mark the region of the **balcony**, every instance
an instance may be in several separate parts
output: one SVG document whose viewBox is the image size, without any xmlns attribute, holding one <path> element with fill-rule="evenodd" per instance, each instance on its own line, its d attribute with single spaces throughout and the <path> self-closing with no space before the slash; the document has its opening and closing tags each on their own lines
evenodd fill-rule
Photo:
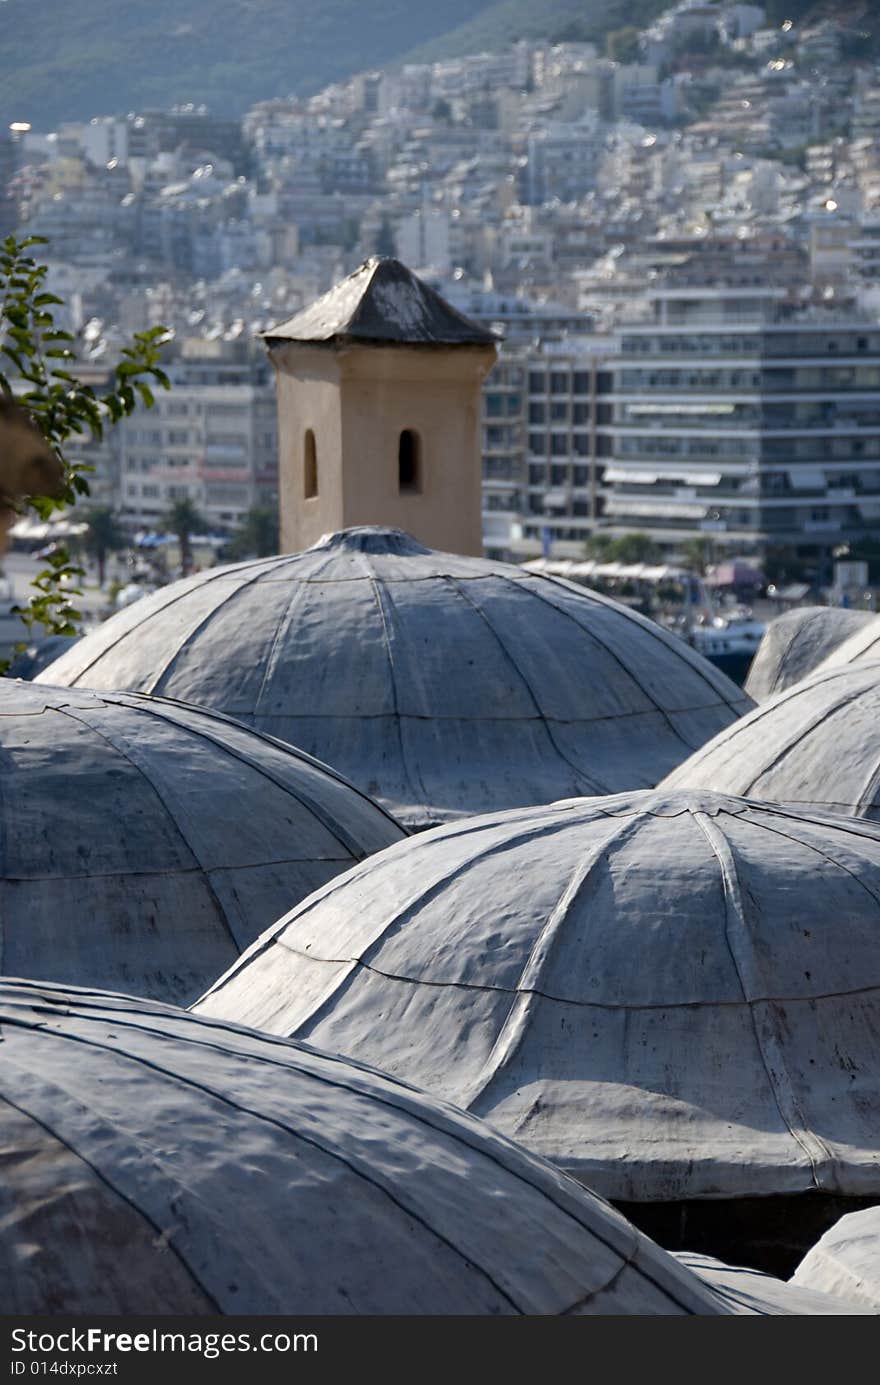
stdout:
<svg viewBox="0 0 880 1385">
<path fill-rule="evenodd" d="M 815 534 L 835 533 L 840 531 L 843 526 L 842 520 L 838 518 L 831 518 L 823 520 L 804 520 L 802 526 L 804 533 Z"/>
</svg>

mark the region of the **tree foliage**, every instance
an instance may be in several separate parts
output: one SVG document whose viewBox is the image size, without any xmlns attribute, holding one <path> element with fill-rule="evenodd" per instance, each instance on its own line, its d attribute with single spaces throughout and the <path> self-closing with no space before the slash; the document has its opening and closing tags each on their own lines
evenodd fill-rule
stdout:
<svg viewBox="0 0 880 1385">
<path fill-rule="evenodd" d="M 641 563 L 654 564 L 662 561 L 662 549 L 648 534 L 641 532 L 634 532 L 623 535 L 615 539 L 600 532 L 591 536 L 586 542 L 585 547 L 588 556 L 606 562 L 617 562 L 631 564 Z"/>
<path fill-rule="evenodd" d="M 208 524 L 191 499 L 184 496 L 174 500 L 162 520 L 163 527 L 176 536 L 179 545 L 182 571 L 185 576 L 191 569 L 193 560 L 191 537 L 207 531 Z"/>
<path fill-rule="evenodd" d="M 705 575 L 707 567 L 713 560 L 717 552 L 717 548 L 713 540 L 707 537 L 701 537 L 688 540 L 681 544 L 680 549 L 681 558 L 685 566 L 700 575 Z"/>
<path fill-rule="evenodd" d="M 226 549 L 224 556 L 232 561 L 253 557 L 265 557 L 275 555 L 279 550 L 279 517 L 277 508 L 269 506 L 254 506 L 248 511 L 241 529 L 231 540 Z"/>
<path fill-rule="evenodd" d="M 107 507 L 98 506 L 89 509 L 85 517 L 87 528 L 84 544 L 87 553 L 95 559 L 98 569 L 98 584 L 103 587 L 106 573 L 106 562 L 109 554 L 124 547 L 126 542 L 126 537 L 113 510 Z"/>
<path fill-rule="evenodd" d="M 109 387 L 101 395 L 77 378 L 73 335 L 57 327 L 52 309 L 65 306 L 63 300 L 46 290 L 47 265 L 39 263 L 29 252 L 35 246 L 47 243 L 43 237 L 9 237 L 0 243 L 0 392 L 15 398 L 36 425 L 64 467 L 64 489 L 58 498 L 34 496 L 28 502 L 44 521 L 89 493 L 88 464 L 70 459 L 64 451 L 69 440 L 87 435 L 100 440 L 106 427 L 131 414 L 140 403 L 149 408 L 154 404 L 151 382 L 169 389 L 170 383 L 160 364 L 161 344 L 169 337 L 165 327 L 156 327 L 135 335 L 113 370 Z M 61 544 L 32 583 L 34 592 L 26 606 L 17 610 L 30 634 L 40 625 L 49 633 L 74 635 L 80 614 L 71 598 L 82 593 L 74 585 L 85 574 L 72 562 L 67 548 Z"/>
<path fill-rule="evenodd" d="M 618 29 L 610 31 L 606 36 L 606 51 L 609 58 L 618 63 L 626 64 L 639 62 L 640 56 L 640 30 L 631 24 Z"/>
</svg>

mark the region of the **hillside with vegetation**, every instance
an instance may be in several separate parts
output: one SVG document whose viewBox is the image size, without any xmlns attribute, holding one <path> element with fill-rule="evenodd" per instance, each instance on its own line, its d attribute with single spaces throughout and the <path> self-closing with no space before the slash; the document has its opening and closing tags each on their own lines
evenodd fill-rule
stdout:
<svg viewBox="0 0 880 1385">
<path fill-rule="evenodd" d="M 596 42 L 602 52 L 606 36 L 611 32 L 629 26 L 643 28 L 670 6 L 669 0 L 543 0 L 539 5 L 533 0 L 496 0 L 463 23 L 436 38 L 421 45 L 406 57 L 411 61 L 436 61 L 443 57 L 499 49 L 519 39 L 546 39 L 551 42 Z"/>
<path fill-rule="evenodd" d="M 669 0 L 475 0 L 377 0 L 368 8 L 356 0 L 187 0 L 155 0 L 147 7 L 124 6 L 113 0 L 0 0 L 0 121 L 29 120 L 38 130 L 50 130 L 62 121 L 188 103 L 207 104 L 214 114 L 238 117 L 256 101 L 280 96 L 313 94 L 327 84 L 365 70 L 503 48 L 515 40 L 592 41 L 604 52 L 609 33 L 644 28 L 668 7 Z M 851 42 L 857 47 L 877 37 L 875 11 L 869 0 L 766 0 L 769 22 L 776 24 L 783 13 L 801 23 L 844 8 L 852 24 Z"/>
<path fill-rule="evenodd" d="M 239 116 L 256 101 L 293 93 L 307 95 L 362 70 L 504 47 L 518 38 L 547 39 L 552 42 L 593 40 L 602 48 L 607 34 L 616 29 L 647 24 L 668 6 L 668 0 L 496 0 L 494 4 L 479 0 L 377 0 L 368 8 L 356 0 L 181 0 L 155 0 L 146 8 L 105 0 L 0 0 L 4 22 L 0 29 L 0 121 L 29 120 L 36 129 L 51 130 L 61 121 L 185 103 L 207 104 L 215 115 Z"/>
<path fill-rule="evenodd" d="M 414 47 L 458 25 L 480 8 L 480 0 L 376 0 L 368 7 L 359 0 L 158 0 L 141 7 L 107 0 L 1 0 L 0 13 L 0 121 L 29 120 L 37 130 L 51 130 L 61 121 L 190 102 L 208 104 L 216 115 L 240 116 L 255 101 L 296 92 L 305 94 L 364 69 L 386 65 Z"/>
</svg>

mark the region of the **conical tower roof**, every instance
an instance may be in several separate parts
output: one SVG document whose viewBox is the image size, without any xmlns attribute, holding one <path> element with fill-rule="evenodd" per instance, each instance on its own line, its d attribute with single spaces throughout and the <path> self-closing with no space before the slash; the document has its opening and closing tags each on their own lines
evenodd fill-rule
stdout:
<svg viewBox="0 0 880 1385">
<path fill-rule="evenodd" d="M 331 534 L 307 551 L 211 570 L 167 587 L 114 616 L 47 669 L 37 681 L 105 688 L 119 687 L 177 697 L 227 713 L 316 755 L 380 801 L 408 827 L 425 827 L 454 817 L 581 794 L 649 787 L 753 704 L 743 691 L 676 637 L 611 600 L 570 583 L 516 566 L 430 550 L 399 530 L 365 527 Z"/>
<path fill-rule="evenodd" d="M 880 1195 L 880 826 L 804 815 L 707 792 L 657 792 L 569 802 L 475 819 L 411 838 L 355 868 L 306 900 L 259 940 L 198 1004 L 196 1010 L 358 1056 L 468 1109 L 610 1198 L 644 1202 L 771 1196 L 819 1190 L 850 1195 Z"/>
<path fill-rule="evenodd" d="M 185 1001 L 193 998 L 285 908 L 369 853 L 400 839 L 403 831 L 382 810 L 322 764 L 222 716 L 159 699 L 121 694 L 99 694 L 0 679 L 0 842 L 0 972 L 87 985 L 112 985 L 152 997 Z"/>
<path fill-rule="evenodd" d="M 747 716 L 714 737 L 666 778 L 661 787 L 695 789 L 711 788 L 727 793 L 750 795 L 810 811 L 841 813 L 880 820 L 880 662 L 854 664 L 825 667 L 768 700 Z"/>
<path fill-rule="evenodd" d="M 305 309 L 263 334 L 269 347 L 291 343 L 331 345 L 336 344 L 370 343 L 394 346 L 491 346 L 498 343 L 496 335 L 460 313 L 397 259 L 390 257 L 373 257 Z"/>
<path fill-rule="evenodd" d="M 604 1203 L 476 1120 L 360 1064 L 152 1003 L 106 993 L 6 980 L 0 986 L 0 1135 L 4 1164 L 4 1216 L 0 1222 L 0 1281 L 8 1314 L 468 1314 L 726 1314 L 735 1310 Z"/>
</svg>

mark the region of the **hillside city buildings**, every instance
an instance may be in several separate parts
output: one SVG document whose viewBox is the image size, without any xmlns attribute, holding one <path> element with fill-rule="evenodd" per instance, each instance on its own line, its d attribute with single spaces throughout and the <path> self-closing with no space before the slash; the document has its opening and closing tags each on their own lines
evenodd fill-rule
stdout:
<svg viewBox="0 0 880 1385">
<path fill-rule="evenodd" d="M 175 333 L 167 354 L 174 391 L 83 450 L 96 467 L 94 493 L 134 528 L 153 529 L 174 499 L 187 496 L 218 532 L 233 532 L 253 507 L 271 505 L 279 489 L 274 389 L 258 333 L 291 317 L 372 254 L 396 255 L 467 315 L 504 335 L 498 362 L 483 384 L 483 545 L 497 557 L 580 556 L 591 534 L 644 531 L 670 553 L 695 536 L 755 558 L 782 544 L 821 566 L 839 545 L 880 532 L 880 68 L 852 17 L 771 26 L 761 5 L 681 1 L 612 58 L 587 43 L 518 42 L 504 50 L 362 74 L 308 97 L 271 95 L 237 120 L 195 107 L 110 115 L 44 132 L 28 126 L 28 111 L 0 141 L 0 223 L 49 238 L 50 276 L 95 379 L 113 362 L 127 334 L 163 322 Z"/>
</svg>

